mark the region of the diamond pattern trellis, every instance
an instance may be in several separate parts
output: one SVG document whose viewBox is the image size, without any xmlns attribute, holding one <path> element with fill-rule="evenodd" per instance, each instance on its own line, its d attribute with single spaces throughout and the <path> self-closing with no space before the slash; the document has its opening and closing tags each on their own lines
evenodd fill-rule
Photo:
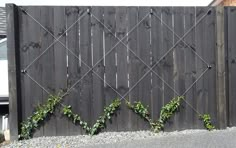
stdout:
<svg viewBox="0 0 236 148">
<path fill-rule="evenodd" d="M 60 43 L 64 48 L 67 51 L 72 55 L 79 61 L 88 68 L 88 71 L 70 87 L 67 91 L 62 97 L 63 97 L 69 93 L 78 83 L 86 77 L 88 73 L 92 72 L 107 85 L 110 86 L 106 81 L 93 70 L 101 61 L 119 45 L 121 44 L 141 62 L 148 69 L 136 83 L 132 86 L 130 88 L 124 95 L 122 95 L 116 90 L 112 87 L 113 91 L 117 93 L 120 97 L 120 99 L 125 99 L 125 97 L 151 72 L 153 73 L 152 74 L 156 76 L 167 86 L 177 95 L 185 95 L 194 85 L 211 67 L 200 55 L 195 52 L 192 48 L 184 39 L 207 15 L 209 11 L 198 20 L 196 22 L 189 30 L 184 33 L 182 37 L 177 34 L 174 30 L 163 21 L 161 17 L 156 14 L 152 9 L 134 26 L 125 34 L 123 38 L 119 38 L 114 34 L 113 34 L 111 30 L 88 9 L 86 13 L 85 10 L 81 15 L 77 21 L 76 21 L 64 31 L 63 31 L 59 37 L 55 37 L 52 33 L 31 15 L 25 10 L 22 7 L 21 10 L 25 13 L 33 20 L 42 28 L 55 39 L 51 44 L 28 65 L 22 70 L 22 73 L 24 73 L 41 88 L 46 92 L 49 93 L 49 91 L 40 84 L 31 76 L 30 75 L 27 71 L 30 67 L 34 65 L 34 63 L 42 57 L 50 48 L 51 47 L 57 43 Z M 99 60 L 91 67 L 89 66 L 78 56 L 62 42 L 61 43 L 60 38 L 70 30 L 73 26 L 77 24 L 77 22 L 81 21 L 82 19 L 85 15 L 90 15 L 96 20 L 108 31 L 117 39 L 117 43 Z M 161 21 L 164 26 L 165 26 L 178 38 L 174 45 L 165 52 L 157 61 L 150 66 L 149 63 L 144 62 L 143 59 L 138 56 L 130 47 L 126 45 L 124 40 L 127 39 L 127 36 L 132 33 L 135 29 L 137 29 L 140 24 L 147 18 L 149 18 L 150 17 L 154 17 L 158 20 Z M 192 84 L 187 88 L 186 89 L 183 94 L 180 94 L 161 77 L 157 72 L 153 70 L 163 59 L 167 57 L 168 54 L 174 50 L 176 49 L 174 48 L 180 44 L 181 43 L 190 49 L 188 50 L 192 50 L 199 59 L 206 64 L 206 68 L 199 76 L 195 81 L 193 84 Z M 184 100 L 194 111 L 198 113 L 198 111 L 194 108 L 185 100 Z"/>
</svg>

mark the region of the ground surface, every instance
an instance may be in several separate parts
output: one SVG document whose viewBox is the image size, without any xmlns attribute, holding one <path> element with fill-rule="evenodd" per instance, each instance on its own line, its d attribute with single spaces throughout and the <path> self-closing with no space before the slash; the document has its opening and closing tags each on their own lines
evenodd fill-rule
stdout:
<svg viewBox="0 0 236 148">
<path fill-rule="evenodd" d="M 92 137 L 83 135 L 76 136 L 58 137 L 46 137 L 34 138 L 29 140 L 14 142 L 3 147 L 7 148 L 9 147 L 13 148 L 18 147 L 27 147 L 41 148 L 50 147 L 60 148 L 64 147 L 68 148 L 70 147 L 103 148 L 112 148 L 110 147 L 119 148 L 164 148 L 236 148 L 236 127 L 233 128 L 229 128 L 225 130 L 218 130 L 210 132 L 203 130 L 187 130 L 178 132 L 176 131 L 174 132 L 154 134 L 154 133 L 148 131 L 130 132 L 115 132 L 111 133 L 111 132 L 102 133 L 98 135 Z"/>
</svg>

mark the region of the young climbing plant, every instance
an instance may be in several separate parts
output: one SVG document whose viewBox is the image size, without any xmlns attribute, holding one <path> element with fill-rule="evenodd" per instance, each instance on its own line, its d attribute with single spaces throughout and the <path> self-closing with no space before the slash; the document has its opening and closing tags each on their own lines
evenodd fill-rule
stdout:
<svg viewBox="0 0 236 148">
<path fill-rule="evenodd" d="M 105 128 L 106 124 L 106 120 L 108 119 L 110 120 L 112 115 L 117 111 L 120 106 L 121 102 L 120 99 L 115 99 L 110 105 L 104 108 L 104 112 L 103 115 L 101 115 L 94 125 L 91 127 L 88 126 L 87 122 L 81 120 L 81 118 L 78 114 L 74 114 L 71 109 L 71 106 L 65 106 L 63 109 L 63 114 L 67 116 L 68 118 L 72 119 L 74 123 L 79 123 L 79 124 L 88 134 L 93 135 L 98 133 L 101 129 Z"/>
<path fill-rule="evenodd" d="M 31 138 L 33 131 L 40 126 L 40 123 L 44 121 L 49 115 L 53 114 L 54 111 L 57 105 L 58 105 L 62 98 L 60 97 L 60 93 L 57 95 L 49 95 L 49 96 L 46 103 L 42 105 L 39 105 L 36 109 L 32 116 L 28 117 L 27 120 L 22 122 L 21 125 L 19 139 L 27 139 Z"/>
<path fill-rule="evenodd" d="M 88 134 L 90 130 L 90 129 L 87 122 L 81 120 L 81 118 L 78 114 L 74 114 L 72 111 L 72 107 L 70 105 L 68 106 L 64 106 L 62 111 L 64 115 L 65 115 L 69 118 L 72 119 L 72 120 L 74 124 L 78 123 Z"/>
<path fill-rule="evenodd" d="M 148 106 L 144 106 L 140 101 L 135 102 L 132 104 L 127 100 L 126 103 L 129 109 L 130 109 L 141 117 L 146 121 L 148 121 L 151 127 L 152 131 L 157 132 L 164 130 L 165 123 L 178 111 L 182 101 L 184 98 L 183 96 L 179 96 L 174 98 L 168 103 L 161 108 L 159 119 L 157 121 L 153 121 L 150 117 L 150 114 L 148 110 Z M 27 139 L 31 138 L 33 131 L 40 126 L 41 121 L 42 122 L 53 113 L 55 109 L 62 99 L 60 93 L 57 95 L 49 95 L 48 99 L 45 104 L 38 106 L 32 116 L 28 117 L 26 121 L 22 122 L 20 132 L 19 139 Z M 104 112 L 98 119 L 94 125 L 90 127 L 87 122 L 83 121 L 79 115 L 72 112 L 72 107 L 70 106 L 63 105 L 62 112 L 63 114 L 73 121 L 74 124 L 78 123 L 88 134 L 93 135 L 98 134 L 102 129 L 106 127 L 106 121 L 111 119 L 111 118 L 119 108 L 121 104 L 121 100 L 117 98 L 112 101 L 112 103 L 104 108 Z M 215 129 L 215 126 L 211 123 L 211 119 L 209 114 L 202 114 L 204 115 L 199 115 L 200 119 L 204 122 L 204 125 L 209 131 Z"/>
<path fill-rule="evenodd" d="M 145 107 L 140 101 L 136 102 L 133 103 L 135 104 L 132 104 L 128 101 L 126 101 L 127 106 L 136 113 L 147 121 L 148 121 L 151 127 L 151 128 L 154 132 L 158 132 L 164 129 L 164 125 L 178 110 L 180 105 L 183 98 L 182 96 L 178 96 L 178 97 L 172 99 L 169 103 L 162 107 L 158 121 L 154 122 L 150 117 L 150 113 L 148 111 L 148 107 Z"/>
<path fill-rule="evenodd" d="M 137 114 L 147 121 L 150 122 L 151 122 L 150 119 L 151 121 L 150 117 L 150 113 L 148 111 L 148 106 L 145 107 L 140 101 L 136 102 L 135 101 L 132 105 L 129 101 L 126 101 L 126 103 L 129 109 L 130 109 Z"/>
<path fill-rule="evenodd" d="M 181 102 L 184 98 L 183 96 L 180 96 L 173 98 L 171 101 L 162 107 L 159 118 L 156 124 L 153 125 L 153 129 L 156 133 L 157 132 L 164 129 L 164 126 L 167 121 L 178 111 L 181 104 Z"/>
<path fill-rule="evenodd" d="M 201 121 L 202 120 L 204 124 L 204 126 L 205 128 L 210 131 L 215 129 L 215 126 L 212 124 L 210 115 L 208 114 L 202 114 L 204 115 L 199 115 Z"/>
</svg>

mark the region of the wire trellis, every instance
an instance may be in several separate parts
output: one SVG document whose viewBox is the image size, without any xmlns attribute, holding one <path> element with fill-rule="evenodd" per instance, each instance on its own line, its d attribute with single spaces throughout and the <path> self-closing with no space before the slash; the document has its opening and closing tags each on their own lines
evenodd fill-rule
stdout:
<svg viewBox="0 0 236 148">
<path fill-rule="evenodd" d="M 186 31 L 182 37 L 175 33 L 175 31 L 164 22 L 152 9 L 135 25 L 120 39 L 100 20 L 99 20 L 97 16 L 90 11 L 90 9 L 87 9 L 87 11 L 82 12 L 80 17 L 70 26 L 58 37 L 56 37 L 45 27 L 36 19 L 34 17 L 21 7 L 19 7 L 19 8 L 41 27 L 49 34 L 55 39 L 46 49 L 33 60 L 23 69 L 22 68 L 22 73 L 29 77 L 29 78 L 43 90 L 47 93 L 50 94 L 48 90 L 45 88 L 30 75 L 27 71 L 30 67 L 34 65 L 34 63 L 40 59 L 55 43 L 59 42 L 64 48 L 66 50 L 71 53 L 74 57 L 86 66 L 89 70 L 69 88 L 67 90 L 62 96 L 62 98 L 69 94 L 71 90 L 91 72 L 92 72 L 101 80 L 107 85 L 119 96 L 121 100 L 125 99 L 126 101 L 126 96 L 135 88 L 136 88 L 141 81 L 150 73 L 152 72 L 154 74 L 167 86 L 177 95 L 180 96 L 184 96 L 197 82 L 200 79 L 204 76 L 209 69 L 211 69 L 211 65 L 205 60 L 194 50 L 190 47 L 190 46 L 184 39 L 207 15 L 212 8 L 209 8 L 205 14 L 197 21 L 195 23 L 188 31 Z M 113 36 L 118 40 L 116 44 L 107 52 L 105 53 L 101 59 L 100 59 L 91 67 L 85 62 L 63 43 L 59 40 L 63 35 L 67 33 L 70 29 L 80 21 L 81 21 L 84 16 L 85 16 L 88 15 L 95 19 L 98 22 Z M 132 31 L 134 31 L 147 17 L 154 17 L 160 21 L 176 36 L 178 37 L 178 39 L 173 46 L 166 51 L 155 63 L 151 66 L 150 66 L 145 62 L 128 46 L 124 43 L 124 41 Z M 120 94 L 117 90 L 112 87 L 100 76 L 93 69 L 120 44 L 124 45 L 126 49 L 130 52 L 142 63 L 148 68 L 148 71 L 131 87 L 129 89 L 124 95 Z M 197 57 L 206 65 L 206 68 L 194 82 L 185 90 L 183 94 L 180 94 L 172 87 L 158 74 L 153 70 L 170 52 L 174 50 L 174 48 L 181 42 L 183 42 L 188 48 L 192 50 Z M 186 98 L 184 100 L 185 102 L 195 113 L 200 114 L 198 110 L 195 108 L 188 102 Z M 61 105 L 63 105 L 62 102 Z"/>
</svg>

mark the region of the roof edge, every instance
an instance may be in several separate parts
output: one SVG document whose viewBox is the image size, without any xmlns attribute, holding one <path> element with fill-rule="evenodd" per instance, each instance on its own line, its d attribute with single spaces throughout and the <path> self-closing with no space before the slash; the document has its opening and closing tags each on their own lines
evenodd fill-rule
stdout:
<svg viewBox="0 0 236 148">
<path fill-rule="evenodd" d="M 211 6 L 217 6 L 222 2 L 224 1 L 222 0 L 214 0 L 208 5 Z"/>
</svg>

